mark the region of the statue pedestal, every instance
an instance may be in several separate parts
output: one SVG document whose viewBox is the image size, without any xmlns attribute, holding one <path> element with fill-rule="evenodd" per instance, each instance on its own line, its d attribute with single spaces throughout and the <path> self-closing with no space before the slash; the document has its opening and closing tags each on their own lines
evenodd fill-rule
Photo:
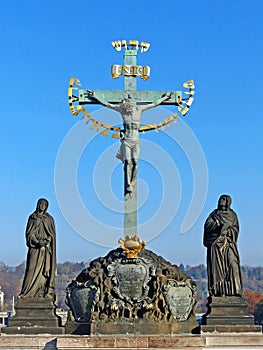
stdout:
<svg viewBox="0 0 263 350">
<path fill-rule="evenodd" d="M 52 300 L 48 298 L 20 298 L 15 306 L 16 314 L 10 318 L 8 327 L 2 328 L 2 332 L 8 334 L 61 334 L 65 331 L 61 326 L 60 318 L 55 314 L 55 306 Z"/>
<path fill-rule="evenodd" d="M 201 329 L 201 333 L 221 332 L 254 333 L 259 333 L 263 331 L 261 326 L 254 325 L 254 317 L 248 314 L 247 307 L 247 303 L 244 297 L 240 297 L 232 296 L 230 297 L 209 297 L 207 305 L 208 309 L 207 313 L 203 316 Z"/>
</svg>

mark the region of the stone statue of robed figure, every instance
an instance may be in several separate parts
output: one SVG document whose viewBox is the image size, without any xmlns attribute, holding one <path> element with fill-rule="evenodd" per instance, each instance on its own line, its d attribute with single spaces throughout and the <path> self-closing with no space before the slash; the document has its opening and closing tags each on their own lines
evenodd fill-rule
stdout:
<svg viewBox="0 0 263 350">
<path fill-rule="evenodd" d="M 203 242 L 205 247 L 207 247 L 207 261 L 208 283 L 209 292 L 210 296 L 242 296 L 242 284 L 239 253 L 237 247 L 237 242 L 239 231 L 239 225 L 236 213 L 230 208 L 231 202 L 231 197 L 228 195 L 221 195 L 218 201 L 218 207 L 210 214 L 205 223 L 204 228 L 204 237 Z"/>
<path fill-rule="evenodd" d="M 65 332 L 61 326 L 61 319 L 56 315 L 55 294 L 56 249 L 56 240 L 55 225 L 52 216 L 47 213 L 48 203 L 46 199 L 42 198 L 37 201 L 36 210 L 29 216 L 26 228 L 26 242 L 28 249 L 25 274 L 20 294 L 15 305 L 15 315 L 10 318 L 8 327 L 5 328 L 5 333 L 10 334 L 61 334 Z"/>
<path fill-rule="evenodd" d="M 248 312 L 248 304 L 242 293 L 242 283 L 240 261 L 237 245 L 239 230 L 239 225 L 237 215 L 230 207 L 232 199 L 229 195 L 224 194 L 219 197 L 217 208 L 208 217 L 205 222 L 203 242 L 205 247 L 207 247 L 207 258 L 208 288 L 209 294 L 207 306 L 207 313 L 203 315 L 202 320 L 201 331 L 203 334 L 210 333 L 227 333 L 231 332 L 240 333 L 247 333 L 254 332 L 261 333 L 261 326 L 254 325 L 254 317 Z"/>
<path fill-rule="evenodd" d="M 47 213 L 48 203 L 46 199 L 42 198 L 38 200 L 35 212 L 29 216 L 26 228 L 26 242 L 28 249 L 25 274 L 21 292 L 19 296 L 21 298 L 26 298 L 45 297 L 54 299 L 55 295 L 55 290 L 54 286 L 56 266 L 56 240 L 55 225 L 52 216 Z"/>
</svg>

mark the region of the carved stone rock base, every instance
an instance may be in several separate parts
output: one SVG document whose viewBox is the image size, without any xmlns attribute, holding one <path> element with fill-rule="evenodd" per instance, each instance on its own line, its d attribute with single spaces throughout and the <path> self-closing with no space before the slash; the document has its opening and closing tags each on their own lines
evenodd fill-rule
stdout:
<svg viewBox="0 0 263 350">
<path fill-rule="evenodd" d="M 170 334 L 194 333 L 198 325 L 195 318 L 195 308 L 197 301 L 197 292 L 196 283 L 176 266 L 149 250 L 142 250 L 136 258 L 129 258 L 123 249 L 118 248 L 109 252 L 105 257 L 100 257 L 90 262 L 90 266 L 83 270 L 67 288 L 67 303 L 70 309 L 64 331 L 69 334 L 103 335 Z"/>
</svg>

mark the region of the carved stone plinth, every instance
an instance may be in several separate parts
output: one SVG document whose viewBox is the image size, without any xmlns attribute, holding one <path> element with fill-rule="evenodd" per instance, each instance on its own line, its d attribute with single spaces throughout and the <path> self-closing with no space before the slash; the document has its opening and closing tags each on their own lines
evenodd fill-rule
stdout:
<svg viewBox="0 0 263 350">
<path fill-rule="evenodd" d="M 237 333 L 261 332 L 263 327 L 254 325 L 254 317 L 248 314 L 246 298 L 235 296 L 230 297 L 209 297 L 207 305 L 208 309 L 207 313 L 203 316 L 201 330 L 202 333 L 219 332 L 239 332 Z"/>
<path fill-rule="evenodd" d="M 20 298 L 17 303 L 15 307 L 16 314 L 10 318 L 8 327 L 2 328 L 1 332 L 8 334 L 61 334 L 65 331 L 61 326 L 61 319 L 55 313 L 55 307 L 52 300 L 48 298 L 26 298 L 24 299 Z"/>
<path fill-rule="evenodd" d="M 191 316 L 188 320 L 183 322 L 170 321 L 159 321 L 159 322 L 148 320 L 112 321 L 93 321 L 89 323 L 81 323 L 73 321 L 68 321 L 65 326 L 65 334 L 90 335 L 96 336 L 119 335 L 133 336 L 146 335 L 173 335 L 182 333 L 197 334 L 201 331 L 197 325 L 195 317 Z"/>
</svg>

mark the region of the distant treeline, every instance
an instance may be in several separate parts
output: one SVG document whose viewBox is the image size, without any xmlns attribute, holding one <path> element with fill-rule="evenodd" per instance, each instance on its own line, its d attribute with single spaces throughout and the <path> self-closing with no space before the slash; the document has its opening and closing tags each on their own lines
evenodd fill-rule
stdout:
<svg viewBox="0 0 263 350">
<path fill-rule="evenodd" d="M 25 271 L 26 263 L 24 260 L 20 265 L 13 267 L 7 266 L 4 262 L 0 262 L 0 285 L 1 289 L 5 294 L 5 302 L 4 309 L 11 310 L 12 304 L 13 296 L 17 297 L 20 293 Z M 56 294 L 58 307 L 65 309 L 67 308 L 65 304 L 65 293 L 67 285 L 86 267 L 89 265 L 89 261 L 77 263 L 71 262 L 57 263 L 56 289 Z"/>
<path fill-rule="evenodd" d="M 5 304 L 3 308 L 10 310 L 12 306 L 12 302 L 13 296 L 17 296 L 20 292 L 25 270 L 25 262 L 24 262 L 17 266 L 13 267 L 7 266 L 4 262 L 0 262 L 0 285 L 2 290 L 5 294 Z M 79 273 L 81 271 L 89 265 L 89 261 L 77 263 L 71 262 L 58 263 L 57 266 L 56 289 L 57 301 L 59 307 L 63 309 L 67 309 L 65 302 L 65 291 L 67 286 Z M 257 296 L 257 300 L 260 300 L 261 294 L 263 300 L 263 267 L 254 267 L 245 265 L 247 266 L 242 266 L 243 284 L 243 289 L 248 290 L 247 295 L 252 299 Z M 179 266 L 180 270 L 185 272 L 189 276 L 193 278 L 197 282 L 199 301 L 197 312 L 205 312 L 206 308 L 205 307 L 207 295 L 207 275 L 206 266 L 202 264 L 196 266 L 192 266 L 180 264 Z M 253 307 L 254 306 L 250 306 L 252 311 Z"/>
</svg>

